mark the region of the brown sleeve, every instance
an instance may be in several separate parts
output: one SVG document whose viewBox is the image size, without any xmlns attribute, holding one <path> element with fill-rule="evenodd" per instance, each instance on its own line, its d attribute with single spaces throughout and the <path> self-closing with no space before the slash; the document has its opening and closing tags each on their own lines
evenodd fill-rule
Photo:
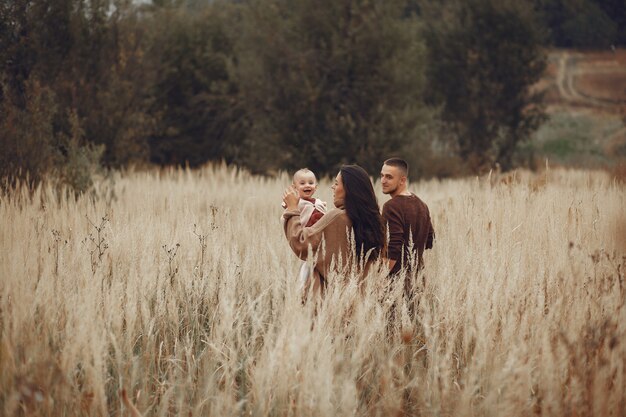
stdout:
<svg viewBox="0 0 626 417">
<path fill-rule="evenodd" d="M 383 207 L 382 217 L 387 225 L 389 233 L 389 240 L 387 252 L 387 258 L 398 261 L 402 259 L 402 250 L 404 242 L 404 236 L 402 216 L 394 206 L 390 204 L 385 204 Z"/>
<path fill-rule="evenodd" d="M 318 249 L 323 238 L 325 229 L 337 219 L 340 211 L 333 213 L 329 213 L 325 215 L 314 225 L 310 227 L 302 227 L 300 220 L 300 216 L 298 211 L 287 211 L 284 213 L 285 219 L 284 230 L 290 246 L 294 253 L 302 260 L 306 260 L 310 247 L 314 252 Z"/>
<path fill-rule="evenodd" d="M 307 260 L 309 244 L 314 251 L 319 244 L 320 236 L 311 233 L 310 228 L 303 227 L 300 221 L 300 216 L 299 212 L 291 211 L 286 211 L 284 214 L 285 219 L 284 228 L 285 235 L 292 250 L 301 260 Z"/>
<path fill-rule="evenodd" d="M 435 236 L 435 234 L 434 229 L 432 225 L 432 222 L 429 217 L 429 219 L 428 223 L 429 229 L 425 249 L 432 249 Z"/>
</svg>

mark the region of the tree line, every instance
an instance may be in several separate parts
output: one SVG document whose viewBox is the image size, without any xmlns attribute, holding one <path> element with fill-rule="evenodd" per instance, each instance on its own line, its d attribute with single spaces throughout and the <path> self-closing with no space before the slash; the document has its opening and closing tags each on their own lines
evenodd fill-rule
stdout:
<svg viewBox="0 0 626 417">
<path fill-rule="evenodd" d="M 53 177 L 81 192 L 89 188 L 94 174 L 102 167 L 113 168 L 148 164 L 196 166 L 220 159 L 263 174 L 306 166 L 321 174 L 333 173 L 341 163 L 356 162 L 375 173 L 383 159 L 397 153 L 407 156 L 418 176 L 441 176 L 479 172 L 498 164 L 505 170 L 527 162 L 519 147 L 545 118 L 540 94 L 530 89 L 544 71 L 546 46 L 605 47 L 624 44 L 624 1 L 546 0 L 523 2 L 508 0 L 242 0 L 238 1 L 164 0 L 136 4 L 130 0 L 17 0 L 0 3 L 0 174 L 6 187 L 19 178 L 35 185 L 44 178 Z"/>
</svg>

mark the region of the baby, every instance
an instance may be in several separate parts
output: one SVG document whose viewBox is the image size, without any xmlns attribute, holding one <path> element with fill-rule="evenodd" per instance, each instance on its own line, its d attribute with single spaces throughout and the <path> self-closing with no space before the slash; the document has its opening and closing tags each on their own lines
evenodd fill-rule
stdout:
<svg viewBox="0 0 626 417">
<path fill-rule="evenodd" d="M 315 174 L 307 168 L 304 168 L 297 171 L 293 177 L 293 188 L 297 191 L 299 199 L 298 208 L 300 212 L 300 221 L 305 227 L 309 227 L 315 224 L 326 212 L 326 203 L 313 197 L 314 194 L 317 188 L 317 182 Z"/>
<path fill-rule="evenodd" d="M 326 203 L 312 196 L 317 188 L 317 182 L 315 174 L 306 167 L 297 171 L 293 177 L 293 187 L 297 192 L 299 198 L 298 209 L 300 212 L 300 223 L 306 227 L 309 227 L 315 224 L 326 212 Z M 298 279 L 300 287 L 304 287 L 311 272 L 310 268 L 305 261 L 301 267 Z"/>
</svg>

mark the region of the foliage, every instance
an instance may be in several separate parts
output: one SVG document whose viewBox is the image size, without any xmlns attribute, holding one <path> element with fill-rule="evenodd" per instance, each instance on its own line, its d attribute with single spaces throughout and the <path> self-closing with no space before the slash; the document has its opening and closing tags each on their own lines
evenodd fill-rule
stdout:
<svg viewBox="0 0 626 417">
<path fill-rule="evenodd" d="M 144 86 L 149 78 L 143 76 L 140 58 L 142 54 L 140 30 L 134 25 L 129 2 L 115 1 L 115 11 L 111 13 L 112 2 L 92 0 L 61 0 L 53 2 L 42 0 L 18 0 L 0 5 L 1 20 L 0 27 L 0 105 L 4 111 L 0 115 L 2 152 L 0 157 L 7 162 L 2 165 L 0 176 L 19 177 L 29 176 L 33 185 L 41 180 L 46 173 L 59 173 L 65 182 L 71 170 L 73 179 L 66 183 L 84 192 L 91 170 L 86 167 L 94 162 L 98 164 L 102 154 L 104 164 L 118 166 L 143 158 L 145 138 L 150 131 L 151 121 L 143 111 L 145 104 Z M 79 130 L 82 138 L 78 141 L 75 134 Z M 89 163 L 77 162 L 89 158 Z M 79 175 L 77 169 L 86 170 Z"/>
<path fill-rule="evenodd" d="M 41 181 L 44 177 L 57 163 L 59 155 L 53 130 L 52 120 L 55 112 L 55 94 L 48 88 L 42 86 L 36 79 L 31 79 L 22 85 L 24 106 L 12 106 L 7 98 L 6 89 L 4 99 L 0 104 L 0 177 L 9 177 L 11 184 L 17 180 L 26 180 L 31 186 Z"/>
<path fill-rule="evenodd" d="M 625 46 L 626 44 L 626 1 L 622 0 L 594 0 L 598 7 L 615 23 L 616 29 L 616 33 L 614 41 L 616 45 Z"/>
<path fill-rule="evenodd" d="M 549 30 L 552 41 L 558 47 L 607 48 L 621 39 L 618 30 L 618 22 L 624 23 L 626 11 L 626 3 L 622 1 L 612 1 L 578 0 L 574 1 L 558 0 L 536 0 L 536 5 L 543 19 L 546 26 Z M 622 28 L 622 32 L 626 30 Z"/>
<path fill-rule="evenodd" d="M 281 168 L 294 169 L 305 166 L 321 173 L 332 173 L 344 162 L 357 162 L 371 172 L 377 172 L 383 158 L 399 151 L 406 143 L 417 140 L 416 129 L 422 117 L 423 46 L 416 33 L 415 19 L 402 18 L 403 1 L 375 2 L 347 0 L 335 1 L 298 0 L 294 1 L 274 0 L 254 3 L 247 10 L 238 71 L 251 123 L 251 130 L 247 142 L 250 150 L 248 160 L 253 169 Z M 264 166 L 254 166 L 253 161 L 259 161 Z"/>
<path fill-rule="evenodd" d="M 154 100 L 149 112 L 157 121 L 157 128 L 150 140 L 151 161 L 161 164 L 186 164 L 196 166 L 211 160 L 225 159 L 229 162 L 235 160 L 241 139 L 243 115 L 238 101 L 238 84 L 233 75 L 234 43 L 226 29 L 231 18 L 230 9 L 203 8 L 199 11 L 189 11 L 176 8 L 160 8 L 145 23 L 162 28 L 154 37 L 148 58 L 156 75 L 151 93 Z"/>
<path fill-rule="evenodd" d="M 341 163 L 357 162 L 373 173 L 378 171 L 381 160 L 397 154 L 410 160 L 415 176 L 450 176 L 478 170 L 497 162 L 505 169 L 519 165 L 518 148 L 543 119 L 539 98 L 528 90 L 546 66 L 541 51 L 546 27 L 555 45 L 603 47 L 624 41 L 625 2 L 618 0 L 536 0 L 529 2 L 482 0 L 396 0 L 381 2 L 362 0 L 250 0 L 246 1 L 156 0 L 151 3 L 122 0 L 18 0 L 0 2 L 0 178 L 28 179 L 32 187 L 45 178 L 57 178 L 80 191 L 87 189 L 98 166 L 117 167 L 146 164 L 199 166 L 209 161 L 223 160 L 262 174 L 307 166 L 321 174 L 334 173 Z M 538 13 L 544 26 L 538 25 L 531 7 Z"/>
<path fill-rule="evenodd" d="M 100 169 L 100 161 L 105 150 L 104 145 L 97 145 L 91 142 L 86 142 L 84 138 L 84 132 L 80 125 L 77 113 L 73 111 L 68 117 L 71 128 L 71 136 L 62 136 L 60 146 L 63 156 L 61 163 L 59 164 L 60 178 L 64 184 L 69 185 L 71 189 L 80 193 L 84 192 L 90 189 L 93 183 L 93 179 Z"/>
<path fill-rule="evenodd" d="M 427 23 L 424 32 L 428 46 L 428 95 L 431 102 L 442 106 L 442 118 L 454 135 L 459 155 L 475 173 L 498 163 L 505 170 L 513 167 L 515 153 L 519 144 L 528 138 L 531 132 L 536 129 L 544 117 L 539 95 L 530 91 L 530 87 L 539 79 L 545 67 L 545 58 L 542 48 L 540 32 L 531 8 L 524 3 L 512 1 L 479 0 L 463 1 L 452 0 L 444 3 L 434 2 L 424 2 L 424 9 Z"/>
<path fill-rule="evenodd" d="M 623 140 L 620 134 L 624 129 L 624 124 L 618 116 L 595 115 L 591 113 L 581 113 L 577 114 L 554 112 L 550 117 L 533 135 L 532 141 L 524 145 L 526 151 L 532 153 L 534 157 L 540 161 L 550 160 L 550 164 L 572 165 L 596 168 L 603 166 L 610 166 L 611 160 L 618 160 L 620 156 L 620 144 Z"/>
</svg>

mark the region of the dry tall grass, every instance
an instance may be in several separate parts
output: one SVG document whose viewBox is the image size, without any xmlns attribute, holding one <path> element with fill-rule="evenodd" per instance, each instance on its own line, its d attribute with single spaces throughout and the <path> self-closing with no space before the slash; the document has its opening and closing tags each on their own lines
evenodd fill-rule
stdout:
<svg viewBox="0 0 626 417">
<path fill-rule="evenodd" d="M 435 248 L 425 254 L 426 270 L 419 276 L 418 319 L 412 324 L 402 302 L 390 326 L 387 317 L 394 298 L 399 302 L 401 287 L 384 296 L 379 276 L 369 276 L 367 292 L 361 296 L 350 278 L 334 277 L 326 297 L 314 312 L 312 304 L 301 306 L 296 281 L 299 262 L 290 251 L 280 229 L 280 198 L 289 178 L 261 179 L 216 166 L 196 172 L 176 171 L 118 174 L 114 185 L 98 184 L 97 197 L 58 201 L 51 188 L 40 188 L 31 195 L 22 189 L 0 199 L 0 415 L 131 415 L 133 405 L 143 415 L 341 416 L 346 415 L 505 416 L 626 415 L 626 301 L 624 277 L 626 246 L 625 227 L 626 187 L 601 173 L 554 171 L 537 176 L 527 174 L 414 184 L 412 188 L 430 205 L 437 234 Z M 323 182 L 317 195 L 331 202 L 329 183 Z"/>
</svg>

